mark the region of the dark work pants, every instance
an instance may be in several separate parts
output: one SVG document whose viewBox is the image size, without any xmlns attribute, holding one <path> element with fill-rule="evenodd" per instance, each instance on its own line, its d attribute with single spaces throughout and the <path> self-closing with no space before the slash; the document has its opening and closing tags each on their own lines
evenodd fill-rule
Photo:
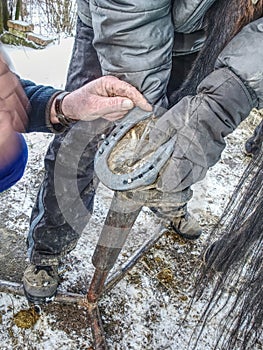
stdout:
<svg viewBox="0 0 263 350">
<path fill-rule="evenodd" d="M 36 200 L 32 213 L 29 232 L 27 241 L 30 261 L 38 265 L 53 265 L 58 264 L 61 256 L 66 254 L 74 248 L 92 213 L 93 203 L 97 182 L 94 178 L 94 157 L 102 134 L 106 134 L 114 127 L 110 123 L 102 119 L 91 122 L 78 122 L 68 131 L 56 136 L 48 149 L 45 160 L 45 175 Z M 66 91 L 72 91 L 101 76 L 100 65 L 95 51 L 92 45 L 93 31 L 78 19 L 76 36 L 67 78 Z M 180 57 L 180 67 L 172 71 L 177 73 L 171 77 L 172 84 L 168 86 L 178 87 L 185 76 L 185 71 L 190 67 L 188 58 L 186 65 L 187 69 L 183 66 L 183 61 Z M 191 55 L 191 61 L 196 57 Z"/>
<path fill-rule="evenodd" d="M 77 133 L 69 131 L 55 136 L 53 141 L 49 147 L 45 159 L 45 173 L 44 180 L 40 188 L 32 213 L 28 238 L 29 257 L 31 262 L 42 265 L 57 264 L 60 256 L 65 254 L 74 248 L 80 235 L 81 228 L 83 229 L 88 221 L 89 217 L 83 218 L 82 216 L 78 231 L 74 230 L 61 212 L 55 189 L 55 166 L 59 149 L 65 138 L 70 154 L 72 155 L 76 143 Z M 100 65 L 95 51 L 92 45 L 93 35 L 92 29 L 86 26 L 78 19 L 77 26 L 77 34 L 76 36 L 69 68 L 66 86 L 66 91 L 72 91 L 101 76 Z M 77 173 L 77 180 L 78 194 L 89 213 L 92 213 L 95 190 L 96 185 L 93 178 L 93 162 L 100 135 L 104 130 L 103 122 L 96 122 L 92 122 L 93 136 L 82 155 L 80 160 L 76 159 L 78 168 Z M 75 175 L 71 171 L 73 164 L 72 156 L 67 159 L 67 154 L 62 154 L 58 162 L 63 165 L 59 170 L 60 182 L 68 184 L 68 189 L 64 189 L 64 196 L 70 189 L 70 180 L 75 181 Z M 105 129 L 109 123 L 105 121 Z M 98 128 L 98 136 L 96 136 L 96 128 Z M 80 123 L 76 123 L 75 128 L 77 128 Z M 84 124 L 90 124 L 90 121 Z"/>
</svg>

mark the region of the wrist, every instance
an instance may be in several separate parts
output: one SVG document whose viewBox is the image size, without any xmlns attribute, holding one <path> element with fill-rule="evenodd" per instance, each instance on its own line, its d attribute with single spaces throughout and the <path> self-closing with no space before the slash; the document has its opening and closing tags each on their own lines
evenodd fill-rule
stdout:
<svg viewBox="0 0 263 350">
<path fill-rule="evenodd" d="M 60 124 L 65 127 L 69 127 L 71 123 L 76 121 L 76 120 L 69 117 L 67 111 L 68 110 L 65 105 L 65 100 L 70 93 L 65 91 L 63 91 L 58 94 L 55 97 L 52 102 L 50 110 L 50 122 L 53 124 Z"/>
<path fill-rule="evenodd" d="M 56 117 L 55 104 L 55 98 L 54 98 L 50 107 L 49 118 L 51 124 L 58 124 L 59 122 L 58 118 Z"/>
</svg>

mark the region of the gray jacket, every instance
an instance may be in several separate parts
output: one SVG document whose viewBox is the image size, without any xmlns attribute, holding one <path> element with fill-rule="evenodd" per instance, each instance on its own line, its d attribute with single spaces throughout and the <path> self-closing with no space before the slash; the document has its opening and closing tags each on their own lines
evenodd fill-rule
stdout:
<svg viewBox="0 0 263 350">
<path fill-rule="evenodd" d="M 95 36 L 93 43 L 98 55 L 101 64 L 103 75 L 112 74 L 133 84 L 142 92 L 151 103 L 166 106 L 166 90 L 171 68 L 173 54 L 194 52 L 199 50 L 204 38 L 191 33 L 200 30 L 203 26 L 203 18 L 206 11 L 216 0 L 179 0 L 175 1 L 167 0 L 156 1 L 152 0 L 146 1 L 138 0 L 134 1 L 122 0 L 107 1 L 99 0 L 77 0 L 79 17 L 86 25 L 93 27 Z M 179 40 L 174 42 L 175 32 L 189 35 L 189 40 L 183 40 L 178 47 Z"/>
<path fill-rule="evenodd" d="M 248 116 L 252 108 L 263 109 L 263 17 L 246 26 L 232 39 L 219 56 L 216 62 L 214 71 L 205 78 L 199 86 L 196 96 L 188 96 L 184 98 L 158 120 L 150 137 L 156 149 L 172 136 L 176 138 L 175 148 L 171 158 L 163 169 L 157 185 L 158 190 L 164 192 L 175 192 L 184 190 L 194 183 L 204 178 L 208 169 L 218 161 L 225 146 L 225 137 L 234 131 L 239 124 Z"/>
<path fill-rule="evenodd" d="M 225 146 L 224 138 L 236 128 L 241 121 L 245 119 L 253 107 L 263 108 L 263 18 L 247 26 L 228 44 L 219 57 L 216 63 L 215 70 L 200 84 L 196 96 L 188 96 L 184 98 L 159 119 L 154 130 L 150 136 L 153 141 L 154 150 L 172 136 L 177 138 L 174 153 L 162 171 L 156 184 L 157 191 L 164 193 L 176 193 L 184 190 L 205 176 L 207 169 L 217 162 Z M 189 33 L 197 31 L 203 26 L 203 18 L 206 11 L 214 1 L 173 1 L 165 0 L 133 1 L 133 5 L 127 0 L 112 0 L 108 2 L 100 0 L 90 0 L 89 13 L 87 1 L 79 0 L 80 9 L 79 16 L 94 28 L 94 39 L 93 43 L 98 55 L 104 74 L 112 74 L 128 81 L 138 87 L 151 103 L 165 105 L 166 85 L 169 79 L 172 59 L 173 42 L 177 32 Z M 86 13 L 81 5 L 86 3 Z"/>
<path fill-rule="evenodd" d="M 172 1 L 168 1 L 165 3 L 170 4 L 173 20 L 174 29 L 176 32 L 183 33 L 187 34 L 199 30 L 203 27 L 203 19 L 204 15 L 209 8 L 216 0 L 174 0 Z M 120 11 L 123 9 L 128 12 L 135 12 L 136 8 L 141 7 L 145 11 L 146 11 L 152 8 L 161 8 L 163 4 L 156 4 L 156 1 L 150 1 L 150 4 L 144 4 L 147 2 L 139 0 L 133 4 L 126 1 L 116 2 L 116 9 Z M 81 20 L 88 26 L 92 27 L 92 18 L 89 6 L 90 0 L 77 0 L 78 8 L 78 14 Z M 137 16 L 141 15 L 138 12 Z M 130 5 L 127 7 L 125 6 Z"/>
</svg>

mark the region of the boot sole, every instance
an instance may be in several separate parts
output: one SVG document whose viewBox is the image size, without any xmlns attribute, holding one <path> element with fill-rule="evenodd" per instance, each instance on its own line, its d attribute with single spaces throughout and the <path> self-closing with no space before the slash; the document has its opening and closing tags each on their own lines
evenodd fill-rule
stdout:
<svg viewBox="0 0 263 350">
<path fill-rule="evenodd" d="M 175 232 L 180 236 L 183 238 L 187 239 L 188 240 L 195 240 L 199 238 L 201 236 L 202 232 L 199 233 L 201 234 L 195 235 L 190 235 L 183 233 L 178 229 L 175 226 L 171 225 L 171 229 Z"/>
<path fill-rule="evenodd" d="M 56 290 L 55 293 L 53 295 L 44 297 L 34 296 L 30 294 L 23 288 L 24 292 L 25 295 L 29 303 L 31 303 L 35 305 L 46 304 L 52 303 L 51 302 L 55 299 L 57 292 Z"/>
</svg>

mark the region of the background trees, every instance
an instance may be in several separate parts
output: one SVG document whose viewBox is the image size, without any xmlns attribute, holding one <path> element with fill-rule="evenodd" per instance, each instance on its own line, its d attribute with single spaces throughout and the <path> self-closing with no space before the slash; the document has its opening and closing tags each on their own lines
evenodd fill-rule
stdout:
<svg viewBox="0 0 263 350">
<path fill-rule="evenodd" d="M 0 5 L 0 35 L 5 30 L 7 30 L 7 20 L 10 19 L 23 20 L 34 24 L 35 28 L 39 31 L 40 34 L 53 34 L 64 33 L 67 35 L 72 35 L 75 26 L 76 14 L 76 4 L 75 0 L 5 0 L 1 0 Z"/>
<path fill-rule="evenodd" d="M 7 21 L 9 16 L 7 0 L 2 0 L 0 3 L 0 34 L 3 33 L 4 29 L 7 29 Z"/>
</svg>

